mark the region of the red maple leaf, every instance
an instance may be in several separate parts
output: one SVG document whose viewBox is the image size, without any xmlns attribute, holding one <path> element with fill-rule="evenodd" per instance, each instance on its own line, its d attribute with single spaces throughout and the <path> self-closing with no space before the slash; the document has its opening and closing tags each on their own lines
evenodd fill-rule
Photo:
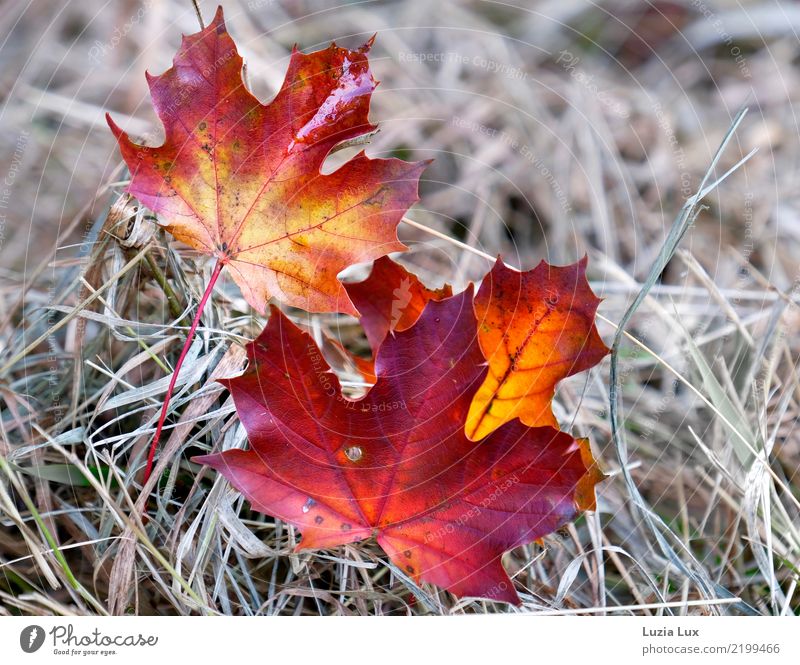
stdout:
<svg viewBox="0 0 800 665">
<path fill-rule="evenodd" d="M 374 262 L 369 276 L 361 282 L 345 283 L 347 293 L 359 311 L 359 318 L 373 353 L 371 358 L 363 358 L 352 354 L 336 342 L 332 342 L 336 347 L 337 355 L 343 355 L 353 363 L 368 383 L 375 383 L 374 357 L 387 335 L 408 329 L 417 321 L 427 303 L 432 300 L 440 300 L 452 295 L 452 288 L 448 283 L 439 289 L 430 289 L 415 275 L 388 257 L 381 257 Z M 326 358 L 331 359 L 331 354 L 325 353 Z"/>
<path fill-rule="evenodd" d="M 308 311 L 334 311 L 357 314 L 336 275 L 348 266 L 406 248 L 397 240 L 396 227 L 405 211 L 417 200 L 417 182 L 426 162 L 411 163 L 396 159 L 370 159 L 362 152 L 331 174 L 323 175 L 319 170 L 333 146 L 376 129 L 367 119 L 371 96 L 376 85 L 366 56 L 372 41 L 355 51 L 333 45 L 308 55 L 293 49 L 284 83 L 274 99 L 264 106 L 246 87 L 241 74 L 243 61 L 226 29 L 221 6 L 212 23 L 199 33 L 185 37 L 170 69 L 158 76 L 147 76 L 152 100 L 167 133 L 163 145 L 154 148 L 136 144 L 108 117 L 132 177 L 127 191 L 160 216 L 159 220 L 173 236 L 228 266 L 232 277 L 251 306 L 263 313 L 270 296 Z"/>
<path fill-rule="evenodd" d="M 515 603 L 520 600 L 500 562 L 503 552 L 546 535 L 574 518 L 580 509 L 594 506 L 594 484 L 602 477 L 593 461 L 587 444 L 549 427 L 530 428 L 517 421 L 503 425 L 480 443 L 466 438 L 464 424 L 474 392 L 486 376 L 486 366 L 477 342 L 471 289 L 441 302 L 430 302 L 415 325 L 384 340 L 376 359 L 377 383 L 358 402 L 346 399 L 313 339 L 274 308 L 265 331 L 247 347 L 251 365 L 243 375 L 223 382 L 232 392 L 239 416 L 247 431 L 251 449 L 227 451 L 195 459 L 216 469 L 247 497 L 255 509 L 294 524 L 303 534 L 297 549 L 328 548 L 374 536 L 395 565 L 415 579 L 434 583 L 460 596 L 477 596 Z"/>
<path fill-rule="evenodd" d="M 367 119 L 371 96 L 376 84 L 366 59 L 371 41 L 356 51 L 332 46 L 307 55 L 293 49 L 284 83 L 274 99 L 264 106 L 245 86 L 242 76 L 243 61 L 227 31 L 220 6 L 212 23 L 196 34 L 185 37 L 170 69 L 158 76 L 147 76 L 153 102 L 165 129 L 165 142 L 157 148 L 136 144 L 107 116 L 132 177 L 126 190 L 159 215 L 159 220 L 174 237 L 217 260 L 175 369 L 148 458 L 145 480 L 149 477 L 172 391 L 205 305 L 223 268 L 227 268 L 249 304 L 263 314 L 270 296 L 309 311 L 329 311 L 358 314 L 337 276 L 347 266 L 406 248 L 397 239 L 396 228 L 404 212 L 417 200 L 418 178 L 426 163 L 387 159 L 370 159 L 362 152 L 330 174 L 321 174 L 322 163 L 336 145 L 376 129 Z"/>
<path fill-rule="evenodd" d="M 452 288 L 446 284 L 440 289 L 429 289 L 418 277 L 387 257 L 381 257 L 374 262 L 369 276 L 364 281 L 344 284 L 348 294 L 360 312 L 360 320 L 374 353 L 378 350 L 389 332 L 400 332 L 409 328 L 417 321 L 427 303 L 432 300 L 440 300 L 452 295 Z"/>
</svg>

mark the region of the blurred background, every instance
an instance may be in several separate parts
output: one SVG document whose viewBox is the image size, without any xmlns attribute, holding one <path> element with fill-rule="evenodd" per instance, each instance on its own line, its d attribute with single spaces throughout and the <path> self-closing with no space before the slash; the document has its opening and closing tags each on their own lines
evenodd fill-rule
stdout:
<svg viewBox="0 0 800 665">
<path fill-rule="evenodd" d="M 556 537 L 510 554 L 506 565 L 529 591 L 525 609 L 591 608 L 619 604 L 682 602 L 681 612 L 791 613 L 800 608 L 795 590 L 800 560 L 798 525 L 800 299 L 800 134 L 795 102 L 800 94 L 800 5 L 788 2 L 707 0 L 378 1 L 224 0 L 226 23 L 246 61 L 250 87 L 265 102 L 280 86 L 292 44 L 308 52 L 334 41 L 353 48 L 378 33 L 370 60 L 379 84 L 370 115 L 381 126 L 367 150 L 370 155 L 435 160 L 423 176 L 420 202 L 407 217 L 442 236 L 402 223 L 399 236 L 413 248 L 400 259 L 433 286 L 479 280 L 491 266 L 481 252 L 526 270 L 542 259 L 563 265 L 589 254 L 589 278 L 604 300 L 599 327 L 607 342 L 648 274 L 681 207 L 696 192 L 737 111 L 750 109 L 711 175 L 716 179 L 757 148 L 704 202 L 683 241 L 630 323 L 618 356 L 627 465 L 643 497 L 638 506 L 624 480 L 608 419 L 608 363 L 562 384 L 556 409 L 564 428 L 587 436 L 611 479 L 602 486 L 598 512 Z M 182 35 L 198 31 L 198 18 L 190 0 L 82 1 L 6 0 L 0 8 L 0 346 L 13 354 L 53 324 L 43 308 L 77 305 L 81 274 L 97 286 L 121 257 L 99 245 L 107 212 L 127 177 L 103 115 L 108 111 L 131 134 L 156 146 L 163 132 L 151 106 L 144 74 L 168 69 Z M 229 500 L 226 528 L 200 523 L 204 504 L 179 484 L 159 508 L 166 529 L 150 535 L 179 569 L 191 565 L 209 608 L 227 612 L 341 613 L 509 611 L 409 587 L 393 571 L 351 565 L 353 558 L 380 562 L 378 548 L 348 546 L 340 558 L 282 562 L 294 536 Z M 89 398 L 137 349 L 96 318 L 83 333 L 66 325 L 37 356 L 2 375 L 4 453 L 21 465 L 33 454 L 64 463 L 41 432 L 63 437 L 82 456 L 77 429 L 96 406 Z M 133 554 L 127 572 L 111 568 L 117 554 L 104 500 L 86 489 L 22 474 L 58 537 L 85 555 L 72 563 L 101 606 L 111 597 L 117 609 L 163 613 L 194 611 L 178 591 L 166 592 Z M 17 611 L 95 611 L 86 599 L 42 583 L 44 563 L 28 551 L 39 536 L 21 537 L 17 520 L 31 524 L 19 505 L 0 507 L 0 563 L 23 559 L 0 570 L 0 604 Z M 145 269 L 116 293 L 116 314 L 123 319 L 164 325 L 171 317 Z M 246 335 L 257 327 L 228 283 L 231 301 L 216 316 Z M 142 442 L 122 435 L 143 422 L 124 411 L 115 415 L 112 448 L 119 454 Z M 163 376 L 156 366 L 125 371 L 113 394 Z M 50 362 L 65 379 L 56 398 L 36 362 Z M 722 594 L 723 588 L 748 605 L 685 604 Z M 184 284 L 182 258 L 164 249 L 177 283 Z M 214 552 L 198 551 L 203 529 L 213 534 Z M 209 22 L 218 3 L 202 1 L 201 14 Z M 83 394 L 77 395 L 69 373 L 81 371 Z M 88 355 L 80 334 L 99 339 Z M 353 153 L 347 149 L 331 157 L 330 168 Z M 253 529 L 269 550 L 246 540 Z M 666 534 L 669 550 L 660 546 L 654 530 Z M 320 600 L 309 589 L 331 591 Z M 142 583 L 134 599 L 131 579 Z"/>
</svg>

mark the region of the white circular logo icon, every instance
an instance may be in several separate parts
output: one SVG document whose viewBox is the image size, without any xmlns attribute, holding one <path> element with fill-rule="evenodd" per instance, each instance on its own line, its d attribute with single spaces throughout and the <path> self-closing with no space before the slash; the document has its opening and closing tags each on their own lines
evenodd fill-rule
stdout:
<svg viewBox="0 0 800 665">
<path fill-rule="evenodd" d="M 27 653 L 34 653 L 43 645 L 45 638 L 45 630 L 41 627 L 34 624 L 23 629 L 20 635 L 20 646 L 23 651 Z"/>
</svg>

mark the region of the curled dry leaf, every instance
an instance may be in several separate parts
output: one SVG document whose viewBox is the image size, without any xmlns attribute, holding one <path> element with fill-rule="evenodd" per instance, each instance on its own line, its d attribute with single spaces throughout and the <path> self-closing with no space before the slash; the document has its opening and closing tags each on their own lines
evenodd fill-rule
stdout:
<svg viewBox="0 0 800 665">
<path fill-rule="evenodd" d="M 505 423 L 517 418 L 529 426 L 558 426 L 552 411 L 552 400 L 556 385 L 560 380 L 596 365 L 609 351 L 600 337 L 595 324 L 595 314 L 600 301 L 593 293 L 585 276 L 587 261 L 585 257 L 577 263 L 562 267 L 552 266 L 543 261 L 534 269 L 524 272 L 513 270 L 498 259 L 492 271 L 485 277 L 475 298 L 475 312 L 478 319 L 478 339 L 490 370 L 474 397 L 466 423 L 466 433 L 473 440 L 482 439 Z"/>
<path fill-rule="evenodd" d="M 327 548 L 374 536 L 393 562 L 416 580 L 434 583 L 460 596 L 476 596 L 515 603 L 520 600 L 500 562 L 503 552 L 542 537 L 573 519 L 580 509 L 593 506 L 595 483 L 601 478 L 587 445 L 549 427 L 530 428 L 517 421 L 502 426 L 480 443 L 465 436 L 464 424 L 475 389 L 483 382 L 487 368 L 477 342 L 471 290 L 440 302 L 430 302 L 414 326 L 385 339 L 376 357 L 377 382 L 362 400 L 347 400 L 313 340 L 275 309 L 263 333 L 247 347 L 251 365 L 243 375 L 226 381 L 250 441 L 250 450 L 231 450 L 195 459 L 216 469 L 247 497 L 254 508 L 295 525 L 303 534 L 297 549 Z"/>
<path fill-rule="evenodd" d="M 371 96 L 376 84 L 366 59 L 371 41 L 356 51 L 332 46 L 307 55 L 293 49 L 284 83 L 272 102 L 264 105 L 243 85 L 242 59 L 226 29 L 220 7 L 212 23 L 199 33 L 185 37 L 170 69 L 160 76 L 147 76 L 154 105 L 165 128 L 165 142 L 159 147 L 138 146 L 108 117 L 132 179 L 127 191 L 156 213 L 171 235 L 226 265 L 250 305 L 263 314 L 270 296 L 307 311 L 357 313 L 336 275 L 348 266 L 406 248 L 397 240 L 396 227 L 405 211 L 417 200 L 418 177 L 427 163 L 387 159 L 369 159 L 361 152 L 330 175 L 319 172 L 326 157 L 336 145 L 375 130 L 367 118 Z"/>
</svg>

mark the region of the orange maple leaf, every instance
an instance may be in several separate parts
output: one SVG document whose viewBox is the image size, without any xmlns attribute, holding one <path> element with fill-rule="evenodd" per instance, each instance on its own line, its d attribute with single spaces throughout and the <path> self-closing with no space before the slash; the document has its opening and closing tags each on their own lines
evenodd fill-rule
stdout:
<svg viewBox="0 0 800 665">
<path fill-rule="evenodd" d="M 489 366 L 489 372 L 473 398 L 464 431 L 473 441 L 484 438 L 503 424 L 517 418 L 530 427 L 550 426 L 558 428 L 551 406 L 556 384 L 562 379 L 594 366 L 609 352 L 599 335 L 594 322 L 599 300 L 592 291 L 585 277 L 586 263 L 586 258 L 565 267 L 552 266 L 543 261 L 534 269 L 524 272 L 513 270 L 498 259 L 493 269 L 484 279 L 474 301 L 475 312 L 478 319 L 478 341 Z"/>
</svg>

